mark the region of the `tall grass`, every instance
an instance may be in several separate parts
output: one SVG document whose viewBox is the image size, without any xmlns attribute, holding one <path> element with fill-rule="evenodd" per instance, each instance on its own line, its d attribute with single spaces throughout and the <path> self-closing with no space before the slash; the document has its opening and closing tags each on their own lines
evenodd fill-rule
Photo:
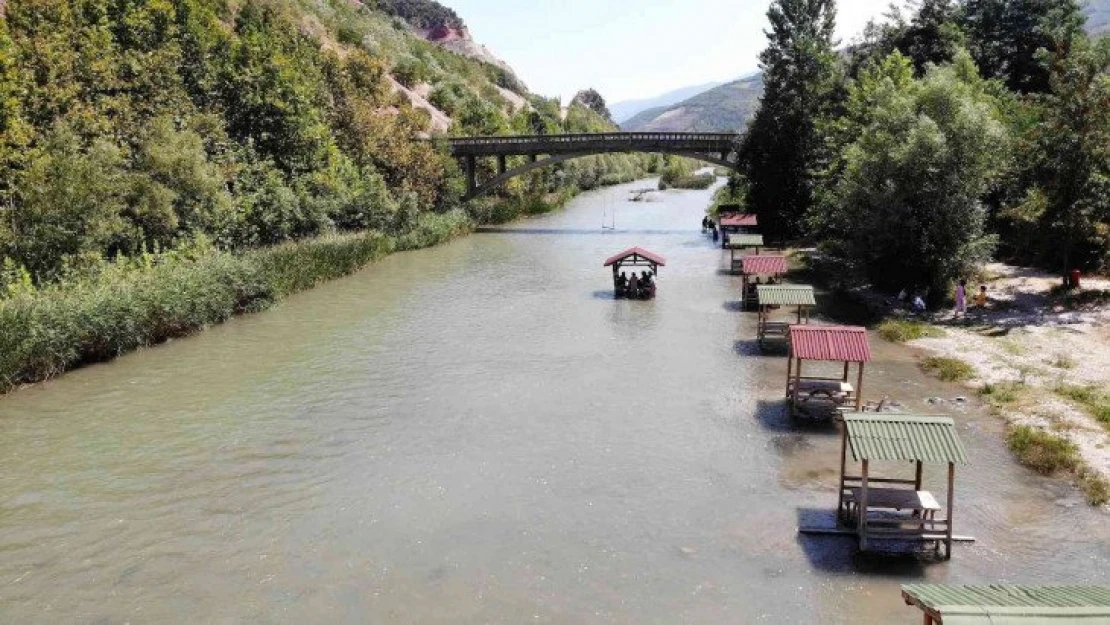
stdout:
<svg viewBox="0 0 1110 625">
<path fill-rule="evenodd" d="M 943 329 L 923 322 L 903 319 L 892 318 L 883 321 L 877 328 L 878 333 L 887 341 L 901 343 L 922 338 L 935 338 L 944 337 L 945 333 Z"/>
<path fill-rule="evenodd" d="M 166 257 L 151 266 L 138 269 L 112 268 L 91 279 L 55 285 L 0 301 L 0 393 L 19 385 L 44 380 L 86 363 L 107 360 L 141 347 L 152 345 L 223 321 L 236 314 L 264 309 L 285 296 L 353 272 L 393 252 L 434 245 L 470 230 L 471 222 L 461 211 L 438 215 L 425 215 L 413 231 L 396 237 L 374 232 L 325 236 L 239 254 L 214 251 L 193 259 Z"/>
<path fill-rule="evenodd" d="M 1008 438 L 1008 444 L 1021 463 L 1042 474 L 1050 475 L 1062 470 L 1077 471 L 1081 465 L 1078 449 L 1074 443 L 1069 440 L 1030 426 L 1020 425 L 1011 429 Z"/>
</svg>

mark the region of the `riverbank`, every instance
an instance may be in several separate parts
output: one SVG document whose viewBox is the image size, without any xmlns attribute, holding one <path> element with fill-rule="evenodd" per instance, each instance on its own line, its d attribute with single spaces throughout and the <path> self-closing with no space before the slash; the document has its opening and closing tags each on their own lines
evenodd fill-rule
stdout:
<svg viewBox="0 0 1110 625">
<path fill-rule="evenodd" d="M 1110 504 L 1110 396 L 1106 389 L 1110 388 L 1110 280 L 1095 278 L 1085 279 L 1083 292 L 1069 293 L 1056 288 L 1059 278 L 1039 271 L 996 263 L 986 266 L 983 278 L 968 289 L 977 292 L 979 284 L 986 286 L 989 302 L 985 309 L 973 307 L 966 317 L 956 319 L 949 309 L 911 321 L 888 323 L 886 335 L 932 354 L 922 362 L 926 369 L 962 383 L 979 393 L 995 413 L 1007 421 L 1009 446 L 1023 464 L 1043 474 L 1071 475 L 1092 505 Z"/>
<path fill-rule="evenodd" d="M 575 187 L 520 199 L 492 198 L 475 202 L 466 209 L 442 214 L 426 213 L 409 233 L 391 236 L 377 231 L 327 235 L 239 253 L 222 252 L 214 248 L 153 254 L 104 266 L 96 275 L 35 290 L 31 288 L 0 301 L 0 394 L 57 376 L 82 365 L 107 361 L 126 353 L 188 335 L 241 314 L 265 310 L 290 295 L 352 273 L 391 254 L 434 246 L 471 232 L 477 225 L 498 224 L 557 211 L 583 191 Z M 604 187 L 629 181 L 616 178 L 602 182 Z"/>
<path fill-rule="evenodd" d="M 7 392 L 19 386 L 48 379 L 85 364 L 109 360 L 127 352 L 184 336 L 239 314 L 264 310 L 291 294 L 351 273 L 392 253 L 434 246 L 471 231 L 474 223 L 464 212 L 455 211 L 444 214 L 425 214 L 409 233 L 393 236 L 374 231 L 352 234 L 333 234 L 241 253 L 231 253 L 210 249 L 187 253 L 178 251 L 109 264 L 95 276 L 21 293 L 0 301 L 0 392 Z"/>
</svg>

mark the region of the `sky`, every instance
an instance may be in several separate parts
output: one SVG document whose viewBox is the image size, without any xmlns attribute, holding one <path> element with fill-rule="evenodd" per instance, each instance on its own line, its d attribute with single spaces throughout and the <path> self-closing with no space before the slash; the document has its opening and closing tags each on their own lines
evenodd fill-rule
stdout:
<svg viewBox="0 0 1110 625">
<path fill-rule="evenodd" d="M 509 63 L 534 93 L 569 101 L 578 90 L 594 86 L 608 102 L 652 97 L 680 87 L 735 79 L 758 70 L 758 54 L 766 45 L 766 12 L 771 0 L 439 0 L 462 16 L 475 40 Z M 838 36 L 844 44 L 860 33 L 869 18 L 880 16 L 889 4 L 886 0 L 838 0 Z"/>
</svg>

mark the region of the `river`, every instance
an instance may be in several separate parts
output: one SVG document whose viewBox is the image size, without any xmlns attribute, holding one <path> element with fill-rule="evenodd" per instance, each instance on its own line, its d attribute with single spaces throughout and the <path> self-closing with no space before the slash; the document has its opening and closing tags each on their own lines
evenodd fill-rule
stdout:
<svg viewBox="0 0 1110 625">
<path fill-rule="evenodd" d="M 834 507 L 839 441 L 834 430 L 795 425 L 781 411 L 786 359 L 753 350 L 754 319 L 735 309 L 739 280 L 718 272 L 726 257 L 696 230 L 710 192 L 666 192 L 655 203 L 625 201 L 642 182 L 582 195 L 558 213 L 475 234 L 439 248 L 395 255 L 364 271 L 291 298 L 268 312 L 239 318 L 196 335 L 75 372 L 0 399 L 0 622 L 522 623 L 916 623 L 921 617 L 900 603 L 898 585 L 909 582 L 1107 583 L 1110 578 L 1110 522 L 1062 482 L 1036 477 L 1015 464 L 1003 444 L 1002 424 L 974 406 L 956 415 L 972 463 L 957 470 L 956 530 L 979 541 L 957 547 L 949 563 L 857 554 L 851 539 L 798 537 L 797 524 Z M 920 411 L 927 396 L 954 397 L 966 391 L 924 378 L 911 351 L 871 338 L 877 361 L 869 369 L 867 397 L 891 396 Z M 667 256 L 655 302 L 613 301 L 604 257 L 636 244 Z M 935 470 L 925 478 L 943 489 Z"/>
</svg>

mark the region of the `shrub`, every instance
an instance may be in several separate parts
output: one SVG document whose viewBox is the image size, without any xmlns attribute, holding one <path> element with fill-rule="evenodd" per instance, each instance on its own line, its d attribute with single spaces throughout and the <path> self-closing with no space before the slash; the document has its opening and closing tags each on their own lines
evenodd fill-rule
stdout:
<svg viewBox="0 0 1110 625">
<path fill-rule="evenodd" d="M 943 329 L 922 322 L 902 319 L 887 319 L 878 326 L 877 331 L 883 338 L 891 342 L 900 343 L 923 338 L 937 338 L 945 336 Z"/>
<path fill-rule="evenodd" d="M 1105 425 L 1110 426 L 1110 395 L 1099 387 L 1093 386 L 1062 385 L 1056 388 L 1057 393 L 1079 404 L 1088 414 L 1101 422 Z"/>
<path fill-rule="evenodd" d="M 1080 482 L 1080 486 L 1084 493 L 1085 497 L 1089 504 L 1096 506 L 1101 506 L 1110 503 L 1110 481 L 1100 474 L 1093 470 L 1089 469 L 1081 470 Z"/>
<path fill-rule="evenodd" d="M 1042 474 L 1050 475 L 1061 470 L 1076 470 L 1080 465 L 1078 450 L 1075 444 L 1069 440 L 1030 426 L 1021 425 L 1013 428 L 1008 437 L 1008 445 L 1022 464 Z"/>
<path fill-rule="evenodd" d="M 677 177 L 670 180 L 669 183 L 661 179 L 659 185 L 660 190 L 664 190 L 669 187 L 677 189 L 686 189 L 703 190 L 708 188 L 713 185 L 716 180 L 716 176 L 708 172 L 704 174 L 690 175 Z"/>
<path fill-rule="evenodd" d="M 942 380 L 947 381 L 963 381 L 971 379 L 975 376 L 975 371 L 973 367 L 967 363 L 959 359 L 944 357 L 929 357 L 923 361 L 922 367 L 926 372 L 934 374 Z"/>
<path fill-rule="evenodd" d="M 0 393 L 14 386 L 50 378 L 82 364 L 109 359 L 132 350 L 187 334 L 240 313 L 264 309 L 282 297 L 354 271 L 398 249 L 410 249 L 436 244 L 467 231 L 471 221 L 460 211 L 442 214 L 424 214 L 413 230 L 395 238 L 376 232 L 322 236 L 238 255 L 210 250 L 196 258 L 175 252 L 154 256 L 150 264 L 121 262 L 110 264 L 92 278 L 20 293 L 0 302 Z"/>
<path fill-rule="evenodd" d="M 980 392 L 992 406 L 998 407 L 1015 403 L 1020 399 L 1021 394 L 1026 387 L 1021 384 L 1012 382 L 1010 383 L 1004 383 L 988 384 L 984 385 Z"/>
</svg>

